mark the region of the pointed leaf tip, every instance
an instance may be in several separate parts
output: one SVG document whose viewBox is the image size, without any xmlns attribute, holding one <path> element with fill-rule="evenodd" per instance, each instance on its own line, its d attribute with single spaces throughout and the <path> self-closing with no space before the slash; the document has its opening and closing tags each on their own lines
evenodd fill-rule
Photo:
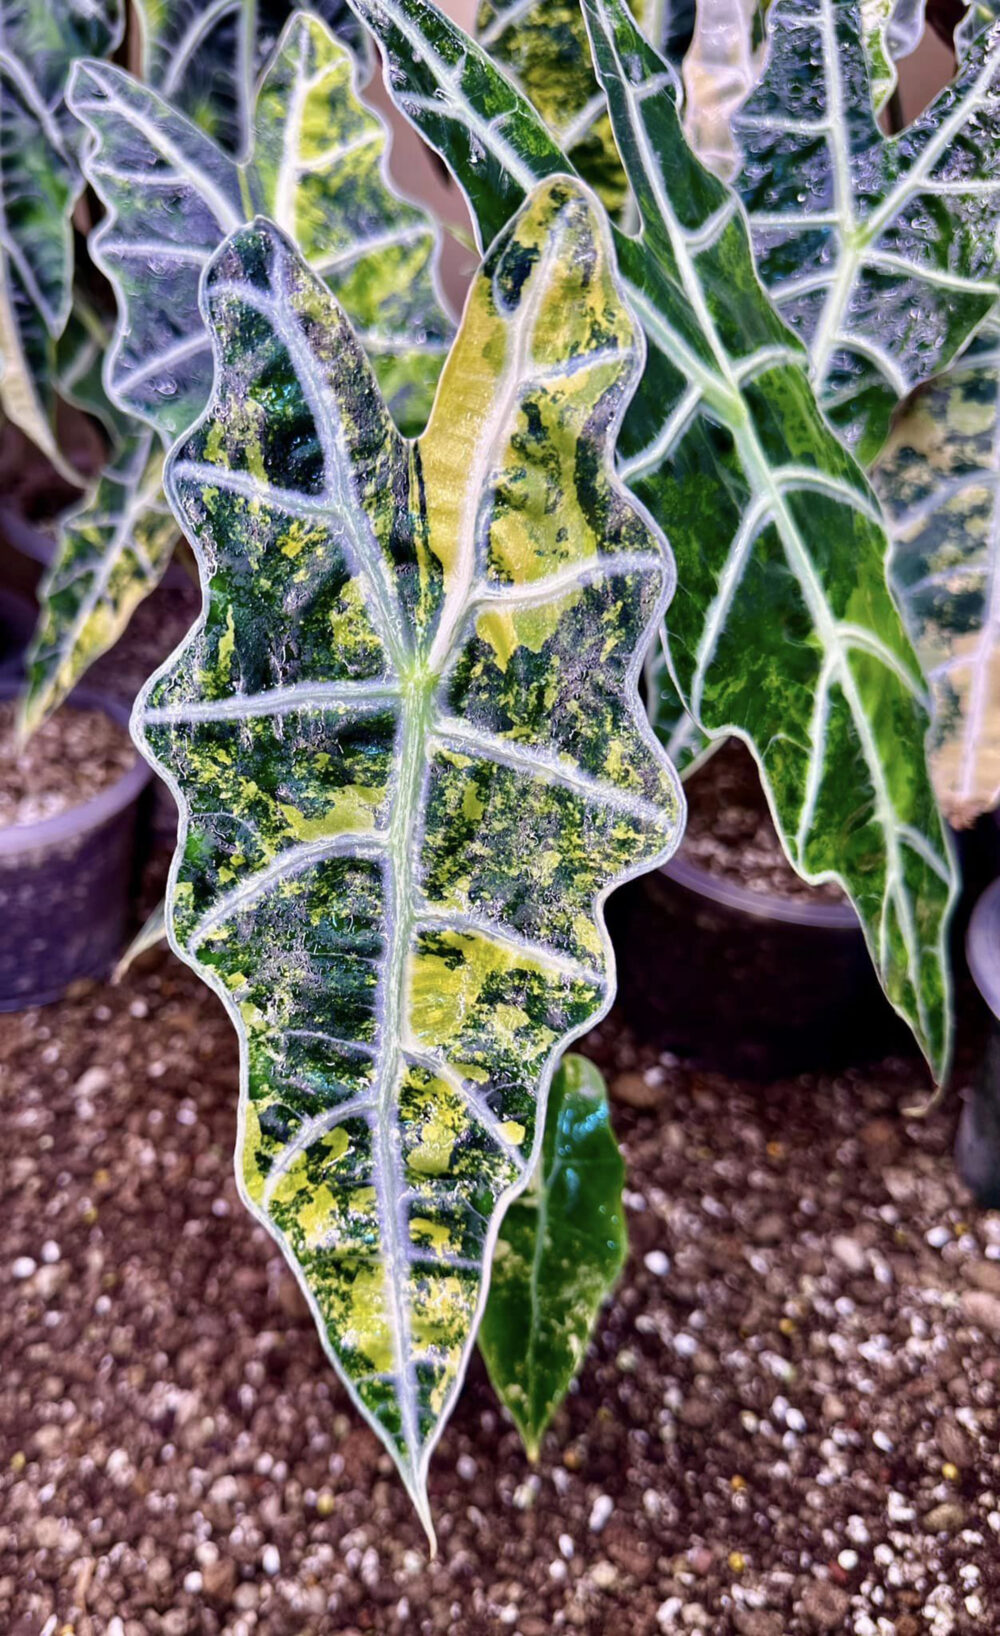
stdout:
<svg viewBox="0 0 1000 1636">
<path fill-rule="evenodd" d="M 168 459 L 167 492 L 195 547 L 207 591 L 202 622 L 136 705 L 135 736 L 174 789 L 183 816 L 167 911 L 172 945 L 223 997 L 241 1040 L 240 1184 L 245 1201 L 283 1246 L 309 1296 L 327 1350 L 359 1407 L 395 1458 L 427 1524 L 426 1466 L 465 1373 L 502 1206 L 524 1185 L 538 1150 L 554 1058 L 609 1005 L 612 969 L 602 904 L 615 883 L 668 857 L 678 840 L 681 800 L 675 776 L 647 726 L 635 687 L 638 659 L 664 606 L 671 574 L 665 546 L 612 472 L 613 437 L 641 367 L 641 345 L 621 293 L 607 232 L 589 191 L 558 176 L 534 193 L 491 250 L 472 288 L 426 432 L 413 444 L 399 437 L 342 310 L 278 228 L 264 220 L 238 229 L 213 260 L 203 292 L 215 350 L 216 386 L 208 409 Z"/>
</svg>

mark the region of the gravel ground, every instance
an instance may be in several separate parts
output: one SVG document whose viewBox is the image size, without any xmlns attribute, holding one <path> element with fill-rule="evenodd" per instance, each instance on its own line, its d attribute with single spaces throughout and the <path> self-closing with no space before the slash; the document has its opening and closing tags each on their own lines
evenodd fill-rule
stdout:
<svg viewBox="0 0 1000 1636">
<path fill-rule="evenodd" d="M 614 1077 L 615 1121 L 628 1157 L 631 1260 L 582 1373 L 532 1472 L 477 1363 L 431 1467 L 441 1555 L 429 1564 L 419 1526 L 379 1444 L 351 1411 L 272 1243 L 242 1212 L 231 1175 L 237 1069 L 234 1041 L 217 1001 L 165 952 L 145 957 L 120 989 L 90 986 L 48 1010 L 0 1019 L 0 1076 L 6 1105 L 0 1255 L 0 1628 L 6 1636 L 217 1636 L 351 1636 L 368 1631 L 543 1636 L 560 1629 L 621 1635 L 694 1630 L 754 1636 L 843 1631 L 862 1636 L 939 1636 L 1000 1626 L 1000 1217 L 975 1213 L 949 1166 L 955 1102 L 920 1123 L 899 1112 L 924 1090 L 918 1064 L 890 1061 L 863 1072 L 752 1087 L 658 1061 L 609 1020 L 584 1046 Z"/>
</svg>

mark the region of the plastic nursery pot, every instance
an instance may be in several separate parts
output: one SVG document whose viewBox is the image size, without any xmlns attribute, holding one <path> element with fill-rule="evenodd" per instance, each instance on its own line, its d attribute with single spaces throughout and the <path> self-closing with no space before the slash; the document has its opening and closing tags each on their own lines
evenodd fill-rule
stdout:
<svg viewBox="0 0 1000 1636">
<path fill-rule="evenodd" d="M 117 781 L 79 805 L 35 824 L 0 828 L 0 1012 L 17 1010 L 57 1000 L 73 980 L 106 975 L 121 950 L 126 927 L 139 796 L 152 775 L 139 757 Z M 80 688 L 63 708 L 99 708 L 125 727 L 129 721 L 127 706 Z M 8 680 L 0 682 L 0 700 L 17 696 L 18 683 Z"/>
<path fill-rule="evenodd" d="M 617 956 L 619 1002 L 638 1037 L 709 1067 L 741 1076 L 771 1078 L 810 1069 L 831 1068 L 909 1047 L 909 1035 L 880 990 L 854 909 L 849 904 L 760 892 L 714 875 L 679 854 L 667 865 L 626 885 L 610 902 L 608 917 Z"/>
</svg>

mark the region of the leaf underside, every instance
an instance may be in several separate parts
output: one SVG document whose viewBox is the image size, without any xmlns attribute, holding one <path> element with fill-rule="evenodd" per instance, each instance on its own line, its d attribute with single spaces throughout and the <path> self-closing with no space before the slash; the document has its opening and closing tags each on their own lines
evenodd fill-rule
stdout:
<svg viewBox="0 0 1000 1636">
<path fill-rule="evenodd" d="M 537 1457 L 542 1437 L 579 1369 L 598 1312 L 622 1270 L 627 1252 L 627 1235 L 622 1199 L 625 1167 L 610 1123 L 605 1083 L 598 1069 L 584 1057 L 569 1053 L 560 1064 L 550 1088 L 541 1158 L 531 1186 L 510 1204 L 502 1222 L 494 1255 L 489 1294 L 479 1332 L 479 1345 L 495 1390 L 515 1421 L 531 1459 Z"/>
<path fill-rule="evenodd" d="M 689 716 L 713 739 L 739 733 L 756 756 L 789 861 L 808 879 L 837 879 L 852 897 L 883 987 L 912 1029 L 937 1076 L 944 1073 L 950 1050 L 950 990 L 945 938 L 956 875 L 926 767 L 927 707 L 919 667 L 886 584 L 888 544 L 875 499 L 855 460 L 831 433 L 808 382 L 804 349 L 775 313 L 756 276 L 744 219 L 733 193 L 699 164 L 685 143 L 671 93 L 673 74 L 638 32 L 623 5 L 596 0 L 586 8 L 598 69 L 643 226 L 637 238 L 615 231 L 618 261 L 630 302 L 647 335 L 647 361 L 620 438 L 621 473 L 672 542 L 682 593 L 671 603 L 652 701 L 662 736 L 679 729 L 680 748 L 691 754 Z M 443 153 L 469 200 L 484 238 L 557 158 L 541 120 L 466 36 L 425 0 L 351 0 L 383 45 L 389 83 L 401 109 Z"/>
<path fill-rule="evenodd" d="M 290 23 L 256 96 L 252 159 L 242 168 L 181 114 L 118 67 L 92 63 L 79 69 L 70 102 L 93 132 L 87 171 L 110 216 L 91 241 L 95 257 L 116 287 L 121 319 L 106 378 L 121 415 L 155 429 L 167 446 L 192 423 L 207 401 L 211 385 L 211 346 L 198 305 L 199 276 L 212 253 L 253 207 L 277 218 L 336 292 L 361 336 L 398 422 L 409 432 L 426 422 L 451 326 L 440 304 L 433 268 L 437 239 L 429 218 L 391 193 L 385 174 L 386 128 L 357 98 L 355 62 L 318 19 L 300 15 Z M 108 479 L 115 494 L 98 491 L 60 543 L 51 585 L 57 588 L 76 574 L 82 527 L 92 548 L 110 505 L 130 527 L 103 531 L 107 558 L 93 561 L 88 607 L 74 598 L 50 597 L 31 665 L 22 723 L 29 731 L 51 711 L 92 661 L 121 635 L 136 604 L 155 589 L 171 553 L 160 547 L 165 500 L 149 483 L 133 437 Z"/>
<path fill-rule="evenodd" d="M 667 857 L 679 835 L 677 780 L 643 720 L 636 687 L 638 660 L 665 599 L 671 569 L 662 544 L 610 474 L 613 438 L 638 368 L 637 344 L 596 207 L 576 182 L 557 178 L 538 190 L 486 258 L 472 291 L 426 433 L 414 444 L 397 435 L 344 314 L 274 226 L 262 221 L 233 235 L 210 266 L 204 299 L 216 350 L 216 390 L 206 414 L 168 461 L 168 493 L 198 555 L 207 595 L 201 624 L 136 705 L 136 739 L 173 786 L 183 818 L 167 908 L 172 944 L 225 998 L 242 1042 L 240 1177 L 245 1200 L 281 1243 L 308 1294 L 326 1346 L 356 1401 L 394 1456 L 427 1525 L 426 1463 L 461 1381 L 481 1305 L 499 1209 L 528 1179 L 541 1134 L 547 1086 L 558 1051 L 608 1006 L 612 973 L 601 905 L 612 884 Z"/>
<path fill-rule="evenodd" d="M 926 386 L 909 404 L 896 425 L 872 475 L 890 524 L 893 543 L 892 578 L 935 697 L 931 766 L 939 800 L 951 822 L 964 827 L 1000 801 L 1000 345 L 1000 325 L 992 318 L 952 370 Z"/>
<path fill-rule="evenodd" d="M 887 138 L 878 125 L 864 48 L 864 24 L 859 0 L 776 0 L 768 12 L 769 56 L 761 83 L 734 118 L 734 132 L 744 160 L 736 184 L 749 214 L 758 268 L 783 317 L 808 344 L 816 390 L 826 411 L 866 464 L 884 443 L 895 403 L 948 364 L 980 325 L 1000 292 L 996 259 L 1000 206 L 1000 28 L 977 36 L 952 83 L 900 134 Z"/>
</svg>

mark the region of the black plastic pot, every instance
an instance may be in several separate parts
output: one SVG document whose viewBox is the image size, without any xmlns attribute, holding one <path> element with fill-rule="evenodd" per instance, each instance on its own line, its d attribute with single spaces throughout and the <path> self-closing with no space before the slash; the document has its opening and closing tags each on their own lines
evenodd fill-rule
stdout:
<svg viewBox="0 0 1000 1636">
<path fill-rule="evenodd" d="M 854 911 L 849 904 L 760 893 L 713 875 L 679 855 L 664 867 L 626 885 L 608 904 L 608 919 L 617 955 L 619 1000 L 636 1035 L 676 1054 L 733 1074 L 769 1078 L 813 1068 L 826 1068 L 910 1048 L 908 1032 L 882 994 Z"/>
<path fill-rule="evenodd" d="M 58 999 L 75 979 L 106 975 L 122 949 L 126 929 L 139 798 L 150 779 L 150 770 L 138 756 L 135 764 L 112 785 L 81 805 L 35 824 L 0 829 L 0 1011 L 18 1010 Z M 63 707 L 101 708 L 116 721 L 127 726 L 127 706 L 80 688 Z M 10 699 L 19 691 L 17 682 L 1 681 L 0 699 Z"/>
</svg>

